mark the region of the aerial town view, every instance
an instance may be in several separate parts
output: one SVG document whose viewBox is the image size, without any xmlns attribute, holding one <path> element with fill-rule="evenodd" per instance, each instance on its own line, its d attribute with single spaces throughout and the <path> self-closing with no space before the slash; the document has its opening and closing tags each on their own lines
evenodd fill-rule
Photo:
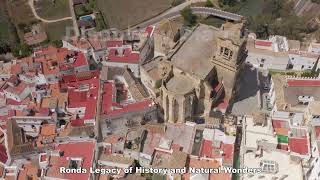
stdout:
<svg viewBox="0 0 320 180">
<path fill-rule="evenodd" d="M 0 180 L 182 180 L 320 180 L 320 0 L 0 0 Z"/>
</svg>

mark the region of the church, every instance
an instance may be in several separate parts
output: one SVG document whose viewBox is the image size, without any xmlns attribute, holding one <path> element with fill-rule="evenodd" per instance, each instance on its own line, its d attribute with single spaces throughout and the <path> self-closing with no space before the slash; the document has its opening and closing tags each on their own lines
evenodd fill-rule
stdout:
<svg viewBox="0 0 320 180">
<path fill-rule="evenodd" d="M 167 60 L 161 61 L 158 66 L 159 73 L 162 77 L 162 84 L 160 88 L 160 94 L 161 104 L 164 114 L 164 121 L 172 123 L 183 123 L 190 120 L 192 121 L 195 117 L 208 117 L 213 110 L 226 113 L 229 102 L 232 96 L 235 79 L 245 58 L 245 39 L 243 35 L 244 27 L 242 23 L 235 24 L 227 22 L 220 29 L 210 26 L 202 24 L 198 25 L 185 39 L 181 39 L 179 45 L 174 48 L 170 56 L 167 57 Z"/>
</svg>

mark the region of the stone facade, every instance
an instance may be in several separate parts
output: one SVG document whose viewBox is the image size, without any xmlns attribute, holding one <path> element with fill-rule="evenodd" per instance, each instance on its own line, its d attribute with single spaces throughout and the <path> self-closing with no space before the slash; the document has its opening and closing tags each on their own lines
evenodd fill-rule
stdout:
<svg viewBox="0 0 320 180">
<path fill-rule="evenodd" d="M 158 64 L 159 75 L 162 79 L 162 84 L 160 88 L 160 104 L 162 107 L 164 115 L 164 121 L 172 123 L 184 123 L 187 121 L 191 121 L 198 117 L 208 117 L 214 106 L 220 103 L 223 98 L 227 96 L 229 100 L 233 89 L 233 85 L 237 72 L 242 61 L 243 51 L 243 44 L 244 40 L 242 36 L 243 25 L 227 23 L 220 29 L 205 25 L 200 24 L 186 39 L 173 49 L 174 53 Z"/>
</svg>

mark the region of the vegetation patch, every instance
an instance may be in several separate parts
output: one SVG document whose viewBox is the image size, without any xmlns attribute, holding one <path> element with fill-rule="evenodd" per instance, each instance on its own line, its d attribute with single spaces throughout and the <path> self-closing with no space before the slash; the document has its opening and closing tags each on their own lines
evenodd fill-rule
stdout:
<svg viewBox="0 0 320 180">
<path fill-rule="evenodd" d="M 92 14 L 94 9 L 93 8 L 90 4 L 79 4 L 81 5 L 76 5 L 74 8 L 76 16 L 78 17 L 90 14 Z"/>
<path fill-rule="evenodd" d="M 10 18 L 8 13 L 6 1 L 0 1 L 0 54 L 5 53 L 10 51 L 12 46 L 14 46 L 18 41 L 16 30 L 13 24 L 11 23 Z"/>
<path fill-rule="evenodd" d="M 66 34 L 67 28 L 73 29 L 73 27 L 72 20 L 65 20 L 67 21 L 62 21 L 53 23 L 49 23 L 45 26 L 48 37 L 48 38 L 50 41 L 59 40 L 63 39 L 63 38 Z"/>
<path fill-rule="evenodd" d="M 173 0 L 96 0 L 96 5 L 97 9 L 101 12 L 108 26 L 108 27 L 112 27 L 121 29 L 125 29 L 129 26 L 133 26 L 153 17 L 163 12 L 171 7 Z"/>
<path fill-rule="evenodd" d="M 35 1 L 35 4 L 36 10 L 39 16 L 42 18 L 50 20 L 58 19 L 71 16 L 70 12 L 69 1 L 67 0 L 43 0 L 39 1 Z"/>
<path fill-rule="evenodd" d="M 196 25 L 197 23 L 197 19 L 198 17 L 194 14 L 193 14 L 191 9 L 189 8 L 191 7 L 187 7 L 185 8 L 180 12 L 182 17 L 183 17 L 184 21 L 184 23 L 186 26 L 190 26 L 191 27 Z"/>
<path fill-rule="evenodd" d="M 106 24 L 103 17 L 101 13 L 97 13 L 95 14 L 96 16 L 95 23 L 96 25 L 95 30 L 99 32 L 99 31 L 103 31 L 102 30 L 107 28 Z"/>
<path fill-rule="evenodd" d="M 225 20 L 217 17 L 211 16 L 207 16 L 209 17 L 203 18 L 200 20 L 200 23 L 212 26 L 219 28 L 225 23 Z"/>
</svg>

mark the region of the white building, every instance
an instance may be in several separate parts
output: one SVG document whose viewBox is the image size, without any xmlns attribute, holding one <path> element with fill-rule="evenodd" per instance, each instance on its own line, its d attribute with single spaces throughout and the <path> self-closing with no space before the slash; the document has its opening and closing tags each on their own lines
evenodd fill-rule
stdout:
<svg viewBox="0 0 320 180">
<path fill-rule="evenodd" d="M 270 36 L 269 40 L 263 40 L 255 39 L 254 36 L 249 36 L 252 37 L 248 39 L 247 45 L 248 55 L 246 61 L 250 63 L 254 66 L 261 69 L 284 70 L 294 70 L 298 71 L 311 70 L 316 70 L 319 68 L 317 62 L 319 58 L 320 54 L 320 48 L 313 43 L 311 43 L 308 51 L 300 51 L 299 44 L 295 41 L 290 41 L 292 47 L 289 46 L 289 42 L 286 37 L 278 36 Z"/>
<path fill-rule="evenodd" d="M 294 70 L 302 70 L 300 71 L 307 70 L 313 70 L 313 69 L 317 70 L 318 68 L 318 64 L 317 62 L 320 56 L 320 54 L 311 53 L 307 52 L 297 51 L 290 51 L 289 54 L 289 64 L 288 68 Z"/>
<path fill-rule="evenodd" d="M 312 53 L 316 53 L 320 54 L 320 43 L 310 43 L 309 47 L 308 48 L 308 52 Z"/>
<path fill-rule="evenodd" d="M 269 69 L 286 70 L 288 66 L 289 62 L 289 59 L 288 52 L 276 52 L 272 50 L 272 42 L 264 43 L 255 40 L 249 39 L 247 45 L 248 55 L 245 61 L 251 63 L 254 67 L 262 69 Z M 258 47 L 257 45 L 257 41 L 259 45 Z M 266 47 L 264 48 L 261 47 Z"/>
<path fill-rule="evenodd" d="M 272 132 L 271 122 L 268 122 L 266 126 L 261 126 L 254 123 L 256 117 L 245 117 L 243 120 L 243 133 L 240 154 L 240 163 L 242 168 L 246 167 L 251 168 L 256 168 L 261 170 L 261 173 L 247 174 L 241 174 L 240 179 L 246 180 L 273 179 L 286 179 L 303 180 L 303 173 L 302 166 L 299 160 L 297 161 L 291 159 L 289 153 L 278 149 L 276 149 L 278 143 L 276 138 Z"/>
</svg>

